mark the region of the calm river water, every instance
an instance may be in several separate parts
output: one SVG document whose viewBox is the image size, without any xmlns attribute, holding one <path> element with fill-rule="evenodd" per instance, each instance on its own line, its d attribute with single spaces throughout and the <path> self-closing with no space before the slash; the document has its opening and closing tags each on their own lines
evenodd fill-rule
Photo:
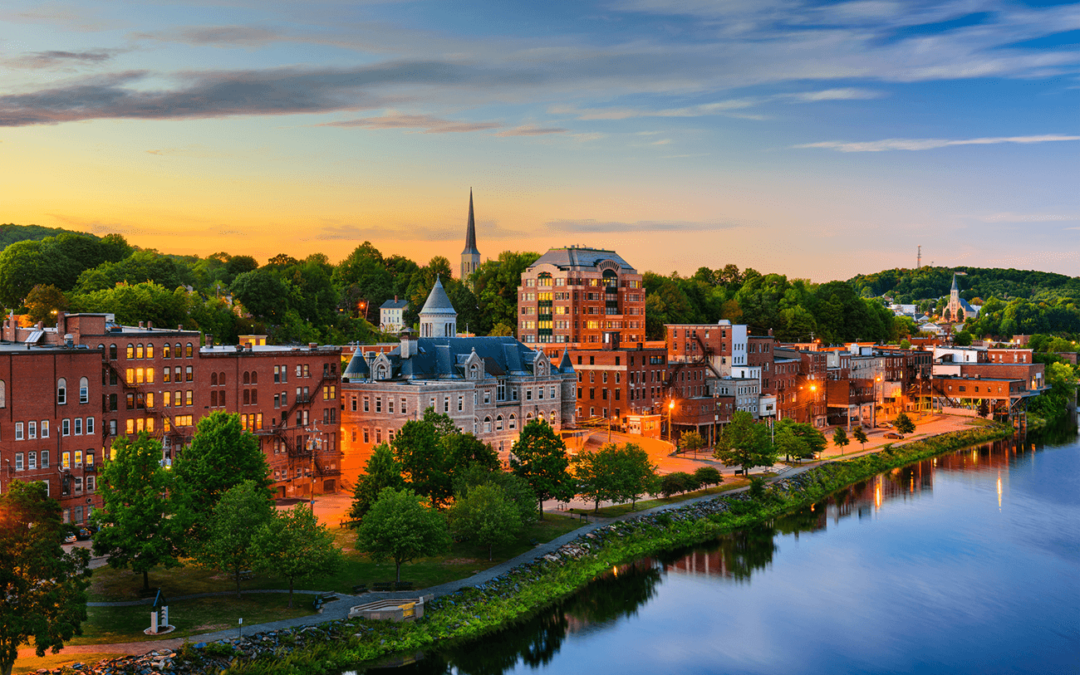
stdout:
<svg viewBox="0 0 1080 675">
<path fill-rule="evenodd" d="M 826 502 L 763 527 L 725 537 L 712 544 L 623 567 L 527 623 L 480 641 L 429 654 L 416 663 L 392 670 L 395 675 L 541 673 L 633 674 L 764 673 L 1080 673 L 1080 441 L 1072 429 L 1046 441 L 1002 442 L 911 465 L 850 488 Z M 381 667 L 368 673 L 392 672 Z"/>
</svg>

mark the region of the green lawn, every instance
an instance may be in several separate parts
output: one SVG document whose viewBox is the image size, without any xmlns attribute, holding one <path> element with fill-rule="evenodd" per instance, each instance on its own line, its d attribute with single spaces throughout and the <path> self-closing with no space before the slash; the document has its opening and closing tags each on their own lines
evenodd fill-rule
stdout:
<svg viewBox="0 0 1080 675">
<path fill-rule="evenodd" d="M 610 518 L 616 517 L 636 511 L 643 511 L 658 506 L 678 503 L 690 499 L 703 496 L 718 494 L 750 485 L 747 479 L 740 479 L 715 487 L 681 494 L 666 498 L 660 498 L 638 502 L 633 509 L 631 504 L 625 504 L 603 507 L 596 511 L 592 509 L 571 509 L 569 513 L 582 514 Z"/>
<path fill-rule="evenodd" d="M 20 658 L 16 661 L 12 671 L 12 675 L 23 675 L 34 673 L 40 669 L 54 670 L 62 666 L 80 663 L 93 665 L 104 659 L 112 659 L 126 656 L 122 654 L 103 653 L 55 654 L 48 653 L 43 657 Z"/>
<path fill-rule="evenodd" d="M 423 588 L 467 577 L 477 572 L 514 557 L 532 548 L 531 539 L 546 542 L 584 525 L 578 518 L 546 513 L 544 519 L 530 526 L 515 544 L 494 551 L 494 559 L 488 562 L 486 547 L 479 547 L 466 542 L 455 543 L 446 555 L 418 560 L 402 567 L 402 579 L 413 582 L 415 588 Z M 354 530 L 332 528 L 338 543 L 346 553 L 344 565 L 338 573 L 297 582 L 297 588 L 350 593 L 354 585 L 366 583 L 370 589 L 375 582 L 394 581 L 394 567 L 392 563 L 374 563 L 367 555 L 354 551 L 356 535 Z M 161 589 L 167 598 L 190 594 L 234 590 L 234 582 L 224 574 L 191 565 L 171 570 L 156 570 L 150 574 L 150 584 Z M 94 571 L 90 601 L 113 601 L 138 599 L 143 577 L 130 572 L 102 568 Z M 287 582 L 266 574 L 256 574 L 252 580 L 242 582 L 243 589 L 285 589 Z M 149 608 L 139 607 L 142 612 L 148 617 Z"/>
<path fill-rule="evenodd" d="M 248 625 L 315 614 L 311 605 L 312 595 L 294 595 L 294 609 L 288 609 L 288 594 L 254 594 L 237 599 L 234 595 L 183 601 L 169 601 L 170 623 L 178 629 L 162 636 L 148 636 L 143 631 L 149 627 L 151 607 L 147 605 L 124 607 L 88 607 L 88 621 L 83 624 L 83 635 L 72 639 L 69 644 L 77 645 L 131 642 L 185 637 L 223 629 L 236 629 L 239 617 Z"/>
</svg>

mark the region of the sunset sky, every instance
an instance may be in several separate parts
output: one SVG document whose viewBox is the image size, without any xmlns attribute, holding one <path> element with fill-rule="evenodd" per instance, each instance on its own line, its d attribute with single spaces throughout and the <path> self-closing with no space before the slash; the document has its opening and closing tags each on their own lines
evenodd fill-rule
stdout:
<svg viewBox="0 0 1080 675">
<path fill-rule="evenodd" d="M 444 254 L 456 268 L 464 237 L 469 189 L 474 189 L 481 255 L 577 244 L 615 249 L 640 270 L 691 274 L 698 266 L 736 265 L 823 281 L 915 263 L 918 244 L 925 264 L 1015 267 L 1080 275 L 1080 4 L 962 0 L 941 2 L 749 0 L 547 0 L 543 2 L 281 2 L 276 0 L 168 2 L 5 0 L 0 5 L 0 222 L 56 226 L 101 234 L 120 232 L 133 244 L 172 253 L 305 254 L 320 250 L 336 262 L 363 241 L 422 262 Z"/>
</svg>

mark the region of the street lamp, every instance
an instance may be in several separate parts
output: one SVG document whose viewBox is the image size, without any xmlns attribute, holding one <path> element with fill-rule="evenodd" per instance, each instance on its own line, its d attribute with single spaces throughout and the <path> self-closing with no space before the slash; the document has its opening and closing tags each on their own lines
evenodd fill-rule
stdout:
<svg viewBox="0 0 1080 675">
<path fill-rule="evenodd" d="M 358 304 L 358 309 L 362 314 L 364 319 L 367 320 L 366 312 L 368 304 L 367 301 L 360 301 Z"/>
<path fill-rule="evenodd" d="M 670 400 L 668 406 L 668 437 L 669 443 L 672 442 L 673 435 L 672 432 L 672 414 L 675 407 L 675 403 L 674 400 Z"/>
</svg>

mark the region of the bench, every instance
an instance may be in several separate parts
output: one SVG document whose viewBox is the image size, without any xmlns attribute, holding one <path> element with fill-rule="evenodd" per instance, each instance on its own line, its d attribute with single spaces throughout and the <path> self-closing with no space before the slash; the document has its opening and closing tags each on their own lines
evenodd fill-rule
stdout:
<svg viewBox="0 0 1080 675">
<path fill-rule="evenodd" d="M 338 599 L 336 594 L 323 594 L 315 597 L 312 604 L 314 610 L 321 613 L 322 606 L 327 603 Z"/>
<path fill-rule="evenodd" d="M 414 586 L 413 582 L 409 581 L 401 581 L 395 583 L 395 590 L 413 590 L 413 586 Z"/>
<path fill-rule="evenodd" d="M 353 593 L 355 595 L 359 595 L 367 592 L 367 584 L 359 584 L 352 587 Z"/>
<path fill-rule="evenodd" d="M 380 592 L 391 591 L 393 586 L 392 582 L 375 582 L 373 585 L 373 592 Z"/>
</svg>

